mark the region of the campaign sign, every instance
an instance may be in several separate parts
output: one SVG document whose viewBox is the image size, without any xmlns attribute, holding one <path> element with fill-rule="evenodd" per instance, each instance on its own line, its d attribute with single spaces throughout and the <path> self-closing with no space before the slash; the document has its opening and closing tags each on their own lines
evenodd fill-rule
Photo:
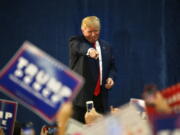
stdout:
<svg viewBox="0 0 180 135">
<path fill-rule="evenodd" d="M 162 96 L 164 97 L 168 104 L 174 112 L 179 113 L 180 111 L 180 83 L 178 83 L 176 84 L 171 86 L 161 91 Z"/>
<path fill-rule="evenodd" d="M 4 100 L 0 99 L 0 128 L 2 128 L 5 134 L 6 135 L 13 135 L 14 126 L 16 118 L 17 110 L 17 103 L 12 101 L 6 100 Z"/>
<path fill-rule="evenodd" d="M 164 114 L 160 115 L 161 114 L 157 115 L 151 116 L 150 121 L 151 121 L 154 133 L 154 135 L 180 135 L 180 114 Z"/>
<path fill-rule="evenodd" d="M 45 120 L 50 123 L 54 121 L 56 113 L 64 102 L 71 100 L 75 97 L 83 83 L 83 79 L 64 65 L 53 58 L 30 43 L 26 41 L 16 54 L 5 67 L 0 74 L 0 86 L 5 93 L 18 100 L 27 107 L 31 110 L 36 113 Z"/>
<path fill-rule="evenodd" d="M 132 98 L 130 100 L 130 104 L 135 105 L 135 106 L 139 112 L 145 112 L 145 104 L 144 100 L 140 99 Z"/>
</svg>

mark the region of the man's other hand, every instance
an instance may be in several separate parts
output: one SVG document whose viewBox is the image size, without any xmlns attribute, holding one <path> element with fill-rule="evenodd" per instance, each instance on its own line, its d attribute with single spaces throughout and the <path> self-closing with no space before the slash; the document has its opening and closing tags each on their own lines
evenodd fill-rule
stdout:
<svg viewBox="0 0 180 135">
<path fill-rule="evenodd" d="M 113 88 L 112 87 L 114 84 L 114 80 L 113 82 L 112 78 L 107 78 L 105 86 L 106 90 L 107 89 Z"/>
</svg>

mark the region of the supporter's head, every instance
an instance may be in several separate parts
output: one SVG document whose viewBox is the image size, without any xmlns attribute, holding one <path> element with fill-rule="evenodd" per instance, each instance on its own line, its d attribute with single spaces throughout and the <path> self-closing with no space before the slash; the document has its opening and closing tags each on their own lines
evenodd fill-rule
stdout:
<svg viewBox="0 0 180 135">
<path fill-rule="evenodd" d="M 145 85 L 142 96 L 146 103 L 146 104 L 151 105 L 153 105 L 155 100 L 155 96 L 158 91 L 157 86 L 153 84 L 149 84 L 151 85 Z"/>
<path fill-rule="evenodd" d="M 112 114 L 116 113 L 120 111 L 120 108 L 116 107 L 110 106 L 110 113 Z"/>
</svg>

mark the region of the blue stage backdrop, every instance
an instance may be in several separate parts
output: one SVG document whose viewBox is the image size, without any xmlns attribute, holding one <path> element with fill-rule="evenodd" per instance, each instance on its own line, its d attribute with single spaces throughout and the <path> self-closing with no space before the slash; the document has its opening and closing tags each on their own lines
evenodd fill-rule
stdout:
<svg viewBox="0 0 180 135">
<path fill-rule="evenodd" d="M 109 104 L 111 105 L 118 106 L 127 102 L 131 97 L 136 98 L 141 98 L 141 93 L 145 84 L 154 83 L 161 89 L 180 81 L 180 36 L 180 0 L 37 0 L 17 0 L 13 1 L 7 0 L 0 0 L 0 68 L 4 66 L 26 39 L 28 40 L 51 55 L 65 64 L 68 65 L 68 40 L 72 35 L 81 34 L 80 27 L 81 19 L 86 16 L 91 15 L 96 15 L 102 20 L 102 27 L 101 38 L 109 41 L 112 45 L 115 51 L 116 60 L 118 68 L 118 76 L 115 87 L 110 91 Z M 44 123 L 43 121 L 31 112 L 20 105 L 18 109 L 18 113 L 17 120 L 21 122 L 34 121 L 37 132 Z M 1 98 L 9 98 L 1 93 Z"/>
</svg>

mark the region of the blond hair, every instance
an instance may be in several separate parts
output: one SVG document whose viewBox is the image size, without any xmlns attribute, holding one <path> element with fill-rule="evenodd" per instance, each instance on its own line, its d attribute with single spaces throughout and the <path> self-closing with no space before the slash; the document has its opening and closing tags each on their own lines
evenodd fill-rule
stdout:
<svg viewBox="0 0 180 135">
<path fill-rule="evenodd" d="M 98 17 L 94 16 L 88 16 L 86 17 L 82 20 L 81 27 L 82 30 L 84 27 L 95 27 L 100 29 L 101 25 L 100 24 L 100 19 Z"/>
</svg>

